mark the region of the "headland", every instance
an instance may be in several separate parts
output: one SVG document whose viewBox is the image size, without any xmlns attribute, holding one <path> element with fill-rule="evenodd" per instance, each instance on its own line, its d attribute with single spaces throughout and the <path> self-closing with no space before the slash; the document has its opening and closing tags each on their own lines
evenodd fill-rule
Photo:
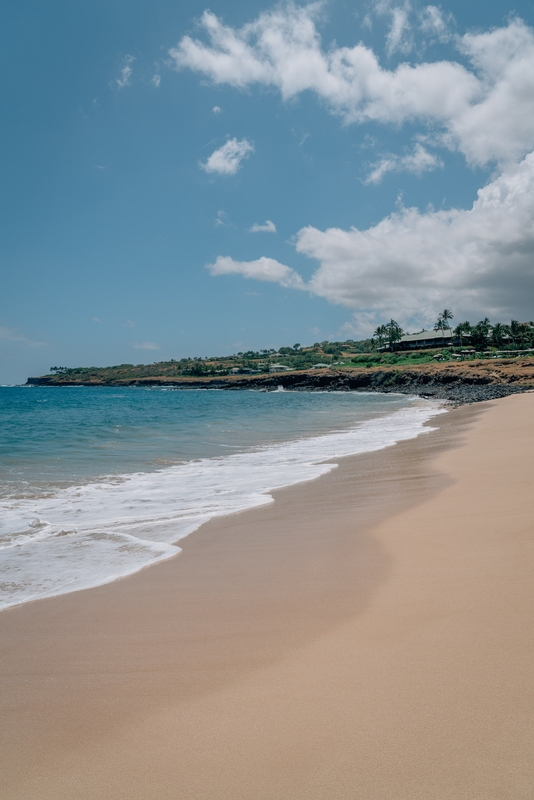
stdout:
<svg viewBox="0 0 534 800">
<path fill-rule="evenodd" d="M 141 364 L 138 368 L 89 368 L 82 370 L 70 370 L 50 375 L 29 378 L 27 384 L 35 386 L 134 386 L 143 387 L 162 386 L 179 389 L 222 389 L 229 390 L 252 389 L 270 391 L 280 387 L 293 390 L 400 392 L 449 401 L 456 405 L 493 399 L 534 389 L 534 358 L 525 356 L 512 358 L 477 358 L 459 362 L 450 361 L 419 364 L 409 362 L 398 364 L 393 363 L 375 366 L 342 368 L 333 366 L 315 369 L 287 370 L 264 374 L 198 375 L 177 375 L 155 364 L 143 369 Z"/>
</svg>

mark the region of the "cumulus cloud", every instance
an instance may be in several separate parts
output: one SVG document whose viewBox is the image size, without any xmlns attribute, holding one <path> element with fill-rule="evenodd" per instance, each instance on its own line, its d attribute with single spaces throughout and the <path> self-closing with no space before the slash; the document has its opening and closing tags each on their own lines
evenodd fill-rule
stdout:
<svg viewBox="0 0 534 800">
<path fill-rule="evenodd" d="M 290 3 L 260 14 L 254 21 L 238 29 L 225 25 L 213 12 L 205 11 L 200 21 L 208 42 L 185 35 L 169 52 L 176 69 L 188 68 L 204 75 L 215 83 L 244 88 L 256 84 L 276 87 L 286 101 L 305 91 L 314 92 L 348 123 L 376 122 L 395 124 L 418 121 L 441 131 L 443 145 L 461 151 L 470 163 L 478 165 L 521 158 L 534 147 L 534 32 L 520 20 L 514 18 L 507 26 L 484 33 L 468 34 L 454 39 L 461 54 L 469 60 L 470 68 L 451 60 L 398 65 L 394 70 L 383 69 L 374 51 L 360 43 L 352 47 L 323 47 L 317 27 L 321 5 L 316 3 L 302 7 Z M 400 7 L 389 35 L 389 51 L 406 48 L 407 22 Z M 429 5 L 421 23 L 446 37 L 446 24 L 437 8 Z"/>
<path fill-rule="evenodd" d="M 424 172 L 433 170 L 439 167 L 443 167 L 443 163 L 441 159 L 427 150 L 418 142 L 412 152 L 401 157 L 393 154 L 389 154 L 372 165 L 372 170 L 364 182 L 367 184 L 378 184 L 388 172 L 398 172 L 405 171 L 420 175 Z"/>
<path fill-rule="evenodd" d="M 250 232 L 256 233 L 260 232 L 271 233 L 276 233 L 276 227 L 274 223 L 270 220 L 266 220 L 266 222 L 262 225 L 255 222 L 250 229 Z"/>
<path fill-rule="evenodd" d="M 136 349 L 147 350 L 159 350 L 160 348 L 159 344 L 149 341 L 145 341 L 138 343 L 133 343 L 132 347 Z"/>
<path fill-rule="evenodd" d="M 218 114 L 221 113 L 222 109 L 218 106 L 214 106 L 212 110 L 214 114 Z"/>
<path fill-rule="evenodd" d="M 235 175 L 241 165 L 241 162 L 251 154 L 254 150 L 253 145 L 246 139 L 239 141 L 235 138 L 228 140 L 225 145 L 213 152 L 206 162 L 200 162 L 200 167 L 208 173 L 216 173 L 222 175 Z"/>
<path fill-rule="evenodd" d="M 239 29 L 226 25 L 214 14 L 206 10 L 201 19 L 202 37 L 185 37 L 169 52 L 177 69 L 189 68 L 217 83 L 244 89 L 256 85 L 275 88 L 287 100 L 311 91 L 347 124 L 363 124 L 371 121 L 398 126 L 404 123 L 426 125 L 432 131 L 432 145 L 462 152 L 470 165 L 498 164 L 500 175 L 481 189 L 472 208 L 422 212 L 414 208 L 400 208 L 369 229 L 319 229 L 309 226 L 298 231 L 294 241 L 297 252 L 319 263 L 308 282 L 289 266 L 265 257 L 242 263 L 225 256 L 208 266 L 213 274 L 237 274 L 307 291 L 357 311 L 357 317 L 368 325 L 380 313 L 406 318 L 417 309 L 422 316 L 443 305 L 491 314 L 506 314 L 527 306 L 534 289 L 534 31 L 517 18 L 492 31 L 452 35 L 453 20 L 431 5 L 414 12 L 407 0 L 396 5 L 390 0 L 377 0 L 374 11 L 392 16 L 385 49 L 390 53 L 407 53 L 414 35 L 450 43 L 462 58 L 401 64 L 390 70 L 383 67 L 374 51 L 361 43 L 348 47 L 322 45 L 318 28 L 323 5 L 278 5 Z M 384 156 L 371 167 L 366 183 L 377 183 L 387 172 L 405 170 L 418 174 L 442 166 L 441 160 L 425 146 L 421 135 L 411 153 Z"/>
<path fill-rule="evenodd" d="M 126 55 L 123 59 L 123 65 L 120 71 L 120 75 L 115 82 L 118 89 L 125 88 L 131 84 L 131 79 L 133 71 L 133 64 L 135 60 L 135 57 L 131 55 Z"/>
<path fill-rule="evenodd" d="M 362 231 L 355 228 L 349 230 L 333 229 L 321 231 L 313 227 L 303 228 L 297 235 L 296 250 L 321 263 L 308 285 L 312 292 L 349 308 L 399 309 L 406 312 L 448 299 L 464 308 L 508 309 L 521 302 L 522 297 L 534 297 L 534 152 L 520 164 L 512 167 L 478 192 L 478 197 L 470 210 L 429 211 L 423 214 L 416 209 L 404 209 L 389 216 L 373 227 Z"/>
<path fill-rule="evenodd" d="M 303 289 L 305 285 L 300 275 L 293 269 L 271 258 L 263 257 L 253 261 L 241 262 L 227 256 L 218 256 L 214 264 L 208 264 L 207 268 L 212 275 L 218 275 L 239 274 L 247 278 L 251 278 L 262 281 L 275 282 L 286 288 Z"/>
<path fill-rule="evenodd" d="M 228 257 L 220 257 L 209 268 L 212 274 L 240 274 L 245 277 L 278 282 L 285 287 L 307 290 L 334 303 L 369 314 L 382 313 L 407 319 L 416 311 L 422 316 L 429 310 L 445 305 L 487 314 L 511 314 L 515 308 L 525 307 L 534 295 L 534 153 L 530 153 L 520 164 L 511 166 L 481 190 L 472 208 L 421 212 L 415 208 L 402 209 L 390 215 L 374 226 L 365 230 L 332 228 L 323 231 L 311 226 L 301 229 L 295 238 L 296 251 L 320 263 L 308 283 L 289 267 L 267 257 L 249 262 L 237 262 Z"/>
</svg>

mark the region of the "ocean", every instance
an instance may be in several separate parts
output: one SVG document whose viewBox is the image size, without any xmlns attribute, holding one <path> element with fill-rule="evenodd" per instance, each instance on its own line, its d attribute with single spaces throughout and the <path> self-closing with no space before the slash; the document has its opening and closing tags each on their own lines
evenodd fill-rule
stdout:
<svg viewBox="0 0 534 800">
<path fill-rule="evenodd" d="M 175 390 L 162 388 L 46 387 L 0 387 L 0 608 L 108 583 L 180 552 L 177 542 L 213 517 L 272 502 L 271 490 L 318 477 L 336 467 L 332 459 L 387 447 L 431 430 L 425 423 L 444 409 L 437 403 L 403 395 L 342 392 Z"/>
</svg>

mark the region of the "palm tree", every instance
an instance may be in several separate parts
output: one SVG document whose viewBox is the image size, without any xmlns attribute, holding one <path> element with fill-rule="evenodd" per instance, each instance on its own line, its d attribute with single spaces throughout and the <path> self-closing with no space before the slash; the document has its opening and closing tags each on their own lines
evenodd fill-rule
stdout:
<svg viewBox="0 0 534 800">
<path fill-rule="evenodd" d="M 469 321 L 464 321 L 466 322 L 459 323 L 454 330 L 454 334 L 459 338 L 460 342 L 460 346 L 463 346 L 463 335 L 470 335 L 471 331 L 471 326 Z"/>
<path fill-rule="evenodd" d="M 434 330 L 441 330 L 443 335 L 444 328 L 450 330 L 449 320 L 452 320 L 454 316 L 450 310 L 446 308 L 438 314 L 437 320 L 434 326 Z"/>
<path fill-rule="evenodd" d="M 379 347 L 382 347 L 385 338 L 387 334 L 387 330 L 385 325 L 381 325 L 376 328 L 373 334 L 373 338 L 378 339 Z"/>
<path fill-rule="evenodd" d="M 534 327 L 532 324 L 524 325 L 523 343 L 530 348 L 532 348 L 534 343 Z"/>
<path fill-rule="evenodd" d="M 491 325 L 490 321 L 487 317 L 480 321 L 472 328 L 472 334 L 473 344 L 477 345 L 482 348 L 487 346 Z"/>
<path fill-rule="evenodd" d="M 404 332 L 398 322 L 392 319 L 391 319 L 389 323 L 383 327 L 385 328 L 390 350 L 394 350 L 394 344 L 399 341 L 403 337 Z"/>
<path fill-rule="evenodd" d="M 492 327 L 492 340 L 496 347 L 501 347 L 508 336 L 509 330 L 508 326 L 498 322 Z"/>
<path fill-rule="evenodd" d="M 523 326 L 516 320 L 511 320 L 510 329 L 513 341 L 516 346 L 522 343 L 523 335 L 524 331 L 523 330 Z"/>
<path fill-rule="evenodd" d="M 454 315 L 449 309 L 445 308 L 439 315 L 437 318 L 441 320 L 442 329 L 446 328 L 450 330 L 450 326 L 449 321 L 453 319 Z"/>
</svg>

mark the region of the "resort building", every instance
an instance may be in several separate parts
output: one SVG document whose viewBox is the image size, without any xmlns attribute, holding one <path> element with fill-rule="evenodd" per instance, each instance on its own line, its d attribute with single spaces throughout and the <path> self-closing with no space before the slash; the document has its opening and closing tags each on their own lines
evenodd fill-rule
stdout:
<svg viewBox="0 0 534 800">
<path fill-rule="evenodd" d="M 269 366 L 269 372 L 274 373 L 276 372 L 291 371 L 291 368 L 285 365 L 279 364 L 273 364 Z"/>
<path fill-rule="evenodd" d="M 456 338 L 450 329 L 424 331 L 414 334 L 403 335 L 395 349 L 405 350 L 429 348 L 448 346 L 457 343 Z"/>
</svg>

